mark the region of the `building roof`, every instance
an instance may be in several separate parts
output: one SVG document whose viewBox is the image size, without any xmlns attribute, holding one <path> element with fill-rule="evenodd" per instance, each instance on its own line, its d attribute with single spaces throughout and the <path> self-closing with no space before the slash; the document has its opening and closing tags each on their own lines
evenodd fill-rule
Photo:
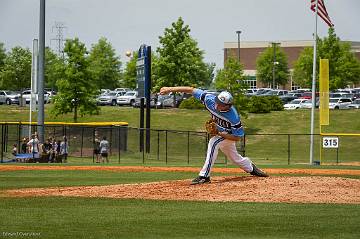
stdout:
<svg viewBox="0 0 360 239">
<path fill-rule="evenodd" d="M 272 42 L 268 41 L 240 41 L 240 61 L 244 66 L 244 70 L 248 71 L 252 71 L 256 69 L 256 59 L 267 47 L 271 47 Z M 284 51 L 288 58 L 289 69 L 292 69 L 295 62 L 305 47 L 313 47 L 313 40 L 292 40 L 290 41 L 277 41 L 280 45 L 281 49 Z M 238 51 L 237 50 L 238 46 L 238 42 L 224 42 L 224 62 L 230 57 L 237 58 Z M 351 49 L 360 60 L 360 42 L 352 41 L 341 41 L 346 42 L 351 45 Z"/>
</svg>

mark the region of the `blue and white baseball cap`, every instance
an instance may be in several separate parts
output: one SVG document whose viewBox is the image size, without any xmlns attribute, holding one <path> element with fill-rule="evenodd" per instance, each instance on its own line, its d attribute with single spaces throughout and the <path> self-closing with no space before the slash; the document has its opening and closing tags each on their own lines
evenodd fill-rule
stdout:
<svg viewBox="0 0 360 239">
<path fill-rule="evenodd" d="M 223 91 L 215 98 L 216 102 L 216 103 L 224 105 L 232 105 L 233 101 L 233 97 L 232 96 L 229 92 L 225 91 Z"/>
</svg>

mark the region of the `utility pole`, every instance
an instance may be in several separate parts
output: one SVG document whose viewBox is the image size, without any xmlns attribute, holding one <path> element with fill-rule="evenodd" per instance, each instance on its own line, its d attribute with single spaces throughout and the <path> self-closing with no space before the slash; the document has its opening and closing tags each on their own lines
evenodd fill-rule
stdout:
<svg viewBox="0 0 360 239">
<path fill-rule="evenodd" d="M 39 17 L 40 15 L 39 24 L 39 66 L 38 71 L 39 69 L 38 76 L 38 134 L 40 142 L 43 143 L 44 141 L 44 135 L 45 131 L 44 126 L 44 85 L 45 63 L 45 0 L 40 0 L 40 12 Z"/>
<path fill-rule="evenodd" d="M 63 46 L 64 39 L 64 35 L 63 37 L 64 31 L 65 28 L 66 30 L 66 27 L 64 23 L 60 22 L 55 22 L 55 24 L 52 28 L 52 32 L 54 32 L 54 28 L 56 32 L 56 37 L 51 39 L 51 41 L 56 41 L 56 45 L 58 56 L 63 58 L 64 60 L 64 53 L 63 49 L 64 45 Z"/>
<path fill-rule="evenodd" d="M 236 31 L 236 32 L 238 36 L 238 50 L 237 48 L 238 52 L 238 61 L 240 64 L 240 37 L 241 31 Z"/>
<path fill-rule="evenodd" d="M 273 77 L 272 75 L 273 81 L 272 88 L 275 89 L 275 68 L 278 63 L 276 60 L 276 45 L 278 45 L 281 43 L 274 42 L 270 43 L 272 44 L 273 50 L 273 60 L 272 73 Z"/>
</svg>

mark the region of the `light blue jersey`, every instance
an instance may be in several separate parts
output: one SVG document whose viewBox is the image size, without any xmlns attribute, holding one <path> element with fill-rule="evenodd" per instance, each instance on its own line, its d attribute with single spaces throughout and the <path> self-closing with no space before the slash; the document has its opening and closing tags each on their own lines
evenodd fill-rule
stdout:
<svg viewBox="0 0 360 239">
<path fill-rule="evenodd" d="M 226 132 L 232 135 L 241 137 L 244 136 L 244 132 L 240 117 L 236 110 L 233 106 L 226 112 L 222 112 L 218 111 L 215 107 L 215 101 L 216 95 L 209 94 L 204 91 L 196 88 L 193 92 L 193 96 L 198 99 L 204 104 L 207 109 L 211 114 L 212 119 L 214 119 L 217 125 L 218 130 L 221 132 Z"/>
</svg>

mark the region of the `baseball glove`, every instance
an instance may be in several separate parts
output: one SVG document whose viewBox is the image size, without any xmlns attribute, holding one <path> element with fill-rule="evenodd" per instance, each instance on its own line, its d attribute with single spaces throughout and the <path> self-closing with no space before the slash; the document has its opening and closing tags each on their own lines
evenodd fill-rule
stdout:
<svg viewBox="0 0 360 239">
<path fill-rule="evenodd" d="M 205 122 L 205 126 L 206 130 L 211 137 L 212 137 L 218 134 L 218 131 L 216 123 L 213 119 L 211 119 Z"/>
</svg>

